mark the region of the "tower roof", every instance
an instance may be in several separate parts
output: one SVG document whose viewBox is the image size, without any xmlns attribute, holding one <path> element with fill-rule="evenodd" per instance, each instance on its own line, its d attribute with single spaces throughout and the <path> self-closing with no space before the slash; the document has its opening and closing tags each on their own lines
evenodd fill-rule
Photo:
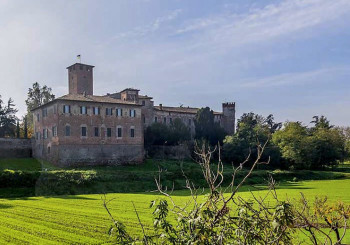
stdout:
<svg viewBox="0 0 350 245">
<path fill-rule="evenodd" d="M 68 69 L 73 66 L 76 65 L 82 65 L 87 66 L 92 68 L 96 67 L 94 66 L 81 63 L 76 63 L 74 64 L 73 64 L 67 67 L 66 69 Z"/>
</svg>

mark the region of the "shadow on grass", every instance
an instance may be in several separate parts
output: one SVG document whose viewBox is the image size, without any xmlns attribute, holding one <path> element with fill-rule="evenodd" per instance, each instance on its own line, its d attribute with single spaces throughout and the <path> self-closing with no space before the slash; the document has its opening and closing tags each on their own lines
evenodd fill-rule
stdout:
<svg viewBox="0 0 350 245">
<path fill-rule="evenodd" d="M 277 190 L 290 189 L 299 190 L 314 189 L 312 188 L 303 186 L 302 184 L 295 182 L 281 182 L 276 185 L 275 188 Z M 244 185 L 239 189 L 238 193 L 251 192 L 263 191 L 267 191 L 269 186 L 265 185 Z M 190 196 L 191 194 L 189 190 L 175 190 L 170 194 L 173 196 Z M 198 189 L 198 195 L 204 195 L 209 193 L 209 189 L 207 188 L 200 188 L 202 189 Z M 133 194 L 140 194 L 155 195 L 160 194 L 158 195 L 162 195 L 157 192 L 148 192 L 142 193 L 138 192 Z M 230 193 L 231 189 L 222 188 L 222 190 L 226 190 L 225 194 L 226 193 Z M 170 191 L 167 192 L 170 193 Z"/>
<path fill-rule="evenodd" d="M 12 206 L 14 205 L 7 204 L 0 204 L 0 209 L 5 209 L 14 207 Z"/>
</svg>

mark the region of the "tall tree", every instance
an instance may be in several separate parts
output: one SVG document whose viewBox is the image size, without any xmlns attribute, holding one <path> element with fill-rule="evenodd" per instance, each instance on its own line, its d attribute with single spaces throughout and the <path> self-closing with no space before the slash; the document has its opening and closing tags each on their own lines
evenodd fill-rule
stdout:
<svg viewBox="0 0 350 245">
<path fill-rule="evenodd" d="M 255 151 L 257 142 L 264 143 L 270 139 L 273 133 L 280 129 L 282 123 L 276 123 L 272 114 L 265 118 L 261 115 L 250 112 L 248 113 L 244 113 L 237 121 L 237 127 L 236 134 L 230 136 L 226 136 L 224 143 L 224 147 L 223 156 L 225 160 L 230 162 L 237 163 L 243 162 L 250 153 L 254 155 L 258 153 Z M 269 141 L 262 157 L 264 160 L 271 156 L 270 164 L 275 165 L 279 164 L 280 154 L 278 148 Z"/>
<path fill-rule="evenodd" d="M 42 105 L 47 103 L 55 99 L 55 95 L 52 93 L 52 89 L 49 87 L 45 85 L 41 87 L 39 83 L 35 82 L 34 84 L 33 82 L 32 88 L 28 89 L 27 99 L 25 101 L 27 108 L 26 120 L 27 122 L 27 133 L 30 138 L 33 133 L 33 118 L 31 110 Z"/>
<path fill-rule="evenodd" d="M 15 108 L 14 101 L 10 97 L 7 103 L 7 105 L 4 105 L 0 95 L 0 137 L 14 137 L 15 135 L 15 131 L 17 118 L 15 114 L 19 111 Z"/>
<path fill-rule="evenodd" d="M 20 125 L 18 120 L 17 119 L 16 132 L 16 137 L 19 138 L 20 138 Z"/>
<path fill-rule="evenodd" d="M 198 111 L 195 118 L 195 138 L 201 140 L 205 140 L 209 142 L 209 144 L 214 145 L 218 144 L 218 141 L 221 145 L 224 139 L 226 134 L 224 130 L 220 125 L 218 122 L 215 122 L 214 117 L 214 113 L 209 107 L 205 107 L 198 110 Z"/>
<path fill-rule="evenodd" d="M 330 129 L 334 127 L 335 126 L 331 125 L 329 120 L 325 116 L 321 115 L 322 116 L 313 116 L 313 120 L 309 123 L 313 123 L 315 125 L 314 128 L 315 129 L 319 129 L 321 128 L 326 129 Z"/>
</svg>

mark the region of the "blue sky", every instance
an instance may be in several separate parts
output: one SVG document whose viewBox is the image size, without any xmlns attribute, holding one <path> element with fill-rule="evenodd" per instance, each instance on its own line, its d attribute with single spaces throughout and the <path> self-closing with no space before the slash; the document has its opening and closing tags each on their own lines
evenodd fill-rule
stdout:
<svg viewBox="0 0 350 245">
<path fill-rule="evenodd" d="M 94 76 L 95 94 L 104 94 L 121 90 L 127 87 L 141 88 L 141 93 L 154 97 L 155 104 L 195 106 L 209 106 L 216 110 L 221 110 L 221 103 L 225 101 L 236 101 L 238 118 L 243 112 L 252 111 L 263 115 L 274 114 L 277 121 L 300 120 L 307 124 L 313 115 L 325 115 L 336 125 L 350 125 L 350 108 L 350 0 L 262 1 L 241 0 L 231 1 L 178 0 L 168 1 L 163 0 L 77 1 L 32 1 L 0 0 L 0 94 L 4 98 L 13 97 L 19 109 L 19 116 L 25 112 L 24 102 L 28 88 L 36 81 L 51 87 L 57 96 L 66 94 L 68 90 L 67 72 L 65 68 L 76 61 L 76 55 L 81 54 L 82 62 L 96 66 Z"/>
</svg>

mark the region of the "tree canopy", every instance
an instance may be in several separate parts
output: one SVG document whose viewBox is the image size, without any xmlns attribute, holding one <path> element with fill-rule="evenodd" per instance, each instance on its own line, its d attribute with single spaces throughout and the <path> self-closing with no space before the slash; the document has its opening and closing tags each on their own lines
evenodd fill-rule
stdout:
<svg viewBox="0 0 350 245">
<path fill-rule="evenodd" d="M 208 107 L 203 108 L 199 109 L 196 115 L 194 123 L 195 123 L 195 138 L 198 140 L 203 140 L 207 141 L 210 145 L 215 145 L 219 143 L 222 144 L 224 138 L 226 134 L 224 130 L 220 125 L 219 122 L 215 122 L 214 117 L 214 112 Z"/>
<path fill-rule="evenodd" d="M 16 121 L 18 120 L 16 116 L 17 110 L 15 106 L 14 102 L 12 98 L 9 98 L 8 102 L 4 106 L 4 103 L 0 95 L 0 137 L 13 137 L 15 136 L 16 126 Z"/>
<path fill-rule="evenodd" d="M 26 114 L 24 119 L 22 120 L 26 122 L 27 126 L 26 134 L 27 134 L 30 138 L 33 133 L 33 119 L 31 110 L 55 99 L 55 95 L 52 93 L 52 89 L 49 87 L 45 85 L 41 87 L 39 83 L 35 82 L 34 84 L 33 82 L 32 88 L 28 88 L 27 98 L 25 102 L 27 106 L 27 114 Z"/>
</svg>

